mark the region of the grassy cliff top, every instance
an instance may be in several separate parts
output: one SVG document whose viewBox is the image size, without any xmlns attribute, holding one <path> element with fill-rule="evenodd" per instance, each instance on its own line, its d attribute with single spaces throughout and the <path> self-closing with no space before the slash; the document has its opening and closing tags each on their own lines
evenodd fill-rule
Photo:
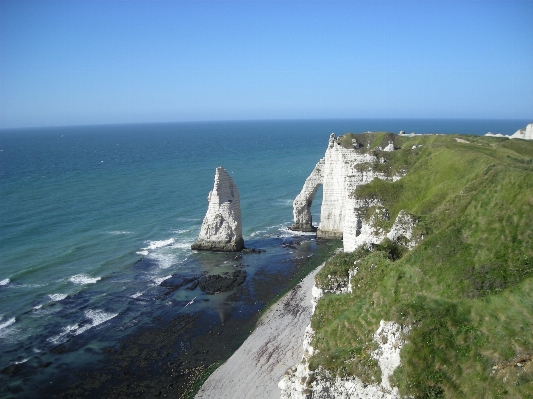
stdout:
<svg viewBox="0 0 533 399">
<path fill-rule="evenodd" d="M 394 373 L 393 380 L 402 395 L 417 397 L 533 397 L 533 207 L 533 142 L 478 136 L 452 135 L 394 136 L 395 152 L 379 152 L 386 160 L 384 164 L 360 166 L 378 168 L 389 174 L 407 173 L 401 180 L 394 182 L 378 180 L 357 188 L 354 195 L 360 198 L 379 198 L 391 214 L 390 227 L 400 210 L 406 210 L 419 220 L 414 233 L 424 238 L 411 252 L 388 240 L 371 252 L 362 249 L 350 254 L 341 254 L 329 261 L 316 280 L 320 283 L 332 275 L 345 276 L 356 260 L 359 271 L 352 279 L 353 294 L 327 295 L 321 299 L 312 320 L 316 335 L 312 345 L 319 351 L 311 360 L 311 367 L 322 365 L 340 375 L 357 375 L 367 382 L 380 381 L 380 370 L 371 354 L 375 347 L 372 337 L 382 319 L 413 326 L 401 353 L 402 364 Z M 390 137 L 385 133 L 361 135 L 361 141 L 372 142 L 365 150 L 372 151 Z M 355 134 L 339 140 L 351 144 Z"/>
</svg>

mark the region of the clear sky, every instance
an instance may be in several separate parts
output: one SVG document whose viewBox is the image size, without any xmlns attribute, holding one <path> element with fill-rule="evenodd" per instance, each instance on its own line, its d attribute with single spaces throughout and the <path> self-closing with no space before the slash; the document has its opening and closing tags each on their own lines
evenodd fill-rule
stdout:
<svg viewBox="0 0 533 399">
<path fill-rule="evenodd" d="M 112 123 L 242 119 L 345 118 L 533 118 L 533 1 L 149 1 L 0 1 L 0 128 L 12 127 Z"/>
</svg>

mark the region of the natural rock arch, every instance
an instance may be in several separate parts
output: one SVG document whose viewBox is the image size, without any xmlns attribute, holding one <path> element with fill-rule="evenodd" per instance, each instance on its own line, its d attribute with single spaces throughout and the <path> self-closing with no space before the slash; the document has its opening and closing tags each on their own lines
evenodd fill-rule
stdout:
<svg viewBox="0 0 533 399">
<path fill-rule="evenodd" d="M 307 178 L 301 191 L 293 202 L 293 209 L 294 223 L 291 227 L 291 230 L 309 232 L 317 230 L 312 224 L 311 206 L 318 189 L 323 183 L 324 176 L 323 171 L 325 163 L 325 158 L 322 158 L 316 165 L 311 174 Z"/>
</svg>

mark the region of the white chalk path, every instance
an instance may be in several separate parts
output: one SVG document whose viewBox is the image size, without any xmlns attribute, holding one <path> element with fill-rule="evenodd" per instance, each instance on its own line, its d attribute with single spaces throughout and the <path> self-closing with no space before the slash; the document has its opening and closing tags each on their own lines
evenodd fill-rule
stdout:
<svg viewBox="0 0 533 399">
<path fill-rule="evenodd" d="M 276 303 L 263 315 L 254 331 L 235 353 L 209 377 L 195 397 L 195 399 L 221 399 L 225 398 L 238 399 L 265 399 L 274 398 L 279 399 L 280 391 L 278 384 L 287 369 L 300 362 L 303 354 L 302 342 L 305 330 L 310 321 L 312 313 L 312 288 L 314 284 L 314 277 L 323 265 L 321 265 L 311 273 L 299 284 Z"/>
</svg>

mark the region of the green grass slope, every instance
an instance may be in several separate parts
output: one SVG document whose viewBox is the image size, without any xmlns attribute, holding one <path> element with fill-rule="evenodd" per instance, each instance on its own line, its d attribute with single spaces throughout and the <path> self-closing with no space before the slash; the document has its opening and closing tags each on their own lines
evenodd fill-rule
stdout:
<svg viewBox="0 0 533 399">
<path fill-rule="evenodd" d="M 311 358 L 311 369 L 321 365 L 340 376 L 355 375 L 367 383 L 380 381 L 380 369 L 371 354 L 376 348 L 371 335 L 378 329 L 380 320 L 392 320 L 412 328 L 401 351 L 402 363 L 391 379 L 403 395 L 418 398 L 448 397 L 453 398 L 533 398 L 533 209 L 533 142 L 474 136 L 445 135 L 439 136 L 394 137 L 398 151 L 378 154 L 386 157 L 386 162 L 377 166 L 388 173 L 408 172 L 402 179 L 394 183 L 377 180 L 357 188 L 355 195 L 360 198 L 380 198 L 391 215 L 389 228 L 400 210 L 407 210 L 420 220 L 414 232 L 424 239 L 411 251 L 387 240 L 372 252 L 361 249 L 353 253 L 340 255 L 329 261 L 316 280 L 320 286 L 330 275 L 346 276 L 356 261 L 359 271 L 352 280 L 353 294 L 327 295 L 320 300 L 312 320 L 316 335 L 312 345 L 319 351 Z M 363 151 L 374 151 L 368 145 Z"/>
</svg>

